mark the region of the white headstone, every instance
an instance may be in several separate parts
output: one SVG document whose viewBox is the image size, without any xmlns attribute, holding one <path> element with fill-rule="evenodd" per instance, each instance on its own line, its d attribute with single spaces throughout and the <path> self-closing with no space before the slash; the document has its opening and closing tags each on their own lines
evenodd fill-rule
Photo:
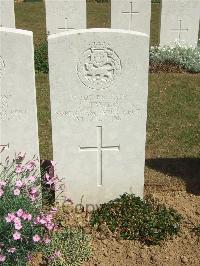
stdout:
<svg viewBox="0 0 200 266">
<path fill-rule="evenodd" d="M 0 28 L 0 161 L 2 161 L 5 157 L 10 156 L 10 158 L 14 158 L 15 153 L 26 152 L 27 156 L 27 159 L 32 159 L 34 155 L 39 156 L 38 128 L 37 123 L 36 97 L 34 67 L 33 32 L 4 28 Z"/>
<path fill-rule="evenodd" d="M 46 10 L 46 23 L 47 33 L 48 35 L 58 33 L 75 29 L 85 29 L 86 27 L 86 0 L 57 0 L 59 1 L 51 0 L 45 0 Z"/>
<path fill-rule="evenodd" d="M 127 0 L 111 0 L 111 28 L 116 29 L 124 29 L 137 31 L 145 33 L 149 35 L 150 35 L 150 31 L 151 9 L 151 0 L 131 0 L 133 1 Z"/>
<path fill-rule="evenodd" d="M 64 195 L 70 198 L 76 203 L 86 203 L 95 204 L 107 201 L 116 197 L 125 192 L 132 192 L 142 197 L 143 193 L 144 177 L 145 149 L 148 81 L 148 53 L 149 39 L 146 34 L 131 31 L 104 29 L 91 29 L 63 33 L 49 36 L 49 49 L 50 81 L 54 160 L 58 163 L 56 167 L 58 176 L 64 179 L 65 188 Z"/>
<path fill-rule="evenodd" d="M 160 46 L 167 45 L 176 41 L 190 45 L 196 46 L 198 41 L 199 24 L 200 16 L 200 0 L 162 0 L 161 24 L 160 37 Z"/>
<path fill-rule="evenodd" d="M 15 28 L 15 22 L 14 5 L 14 0 L 0 0 L 0 27 L 4 27 Z"/>
</svg>

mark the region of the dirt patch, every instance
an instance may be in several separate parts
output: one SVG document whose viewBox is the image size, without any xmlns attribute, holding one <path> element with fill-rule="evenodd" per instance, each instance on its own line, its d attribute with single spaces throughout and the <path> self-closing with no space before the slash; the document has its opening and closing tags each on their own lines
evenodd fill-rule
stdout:
<svg viewBox="0 0 200 266">
<path fill-rule="evenodd" d="M 179 66 L 174 64 L 168 63 L 150 63 L 149 69 L 150 73 L 158 73 L 162 72 L 173 73 L 186 73 L 189 71 L 185 70 Z"/>
<path fill-rule="evenodd" d="M 84 264 L 84 266 L 101 265 L 167 265 L 199 265 L 200 257 L 200 242 L 195 234 L 191 231 L 192 227 L 192 223 L 196 224 L 200 222 L 199 218 L 200 216 L 200 197 L 198 196 L 187 194 L 184 190 L 179 192 L 166 192 L 154 193 L 154 196 L 160 200 L 163 203 L 178 210 L 185 218 L 180 235 L 174 238 L 164 242 L 159 246 L 147 246 L 143 245 L 137 241 L 127 241 L 118 240 L 110 236 L 105 236 L 105 234 L 93 235 L 92 238 L 92 242 L 93 256 L 90 261 Z"/>
<path fill-rule="evenodd" d="M 97 231 L 90 227 L 89 222 L 90 214 L 80 210 L 80 214 L 74 211 L 73 207 L 64 207 L 63 211 L 58 214 L 59 219 L 63 226 L 68 226 L 75 227 L 79 226 L 84 228 L 86 232 L 90 235 L 92 240 L 91 242 L 93 255 L 89 261 L 83 264 L 85 266 L 92 266 L 96 265 L 100 266 L 113 265 L 114 266 L 129 265 L 199 265 L 200 257 L 200 239 L 192 232 L 193 224 L 197 224 L 200 223 L 200 197 L 197 195 L 190 194 L 185 191 L 183 186 L 180 191 L 164 191 L 154 192 L 153 196 L 157 198 L 160 202 L 176 209 L 183 215 L 184 219 L 181 230 L 181 233 L 177 236 L 162 243 L 158 246 L 146 246 L 137 241 L 120 240 L 112 235 L 112 234 L 106 226 L 102 226 L 100 232 Z M 146 188 L 146 193 L 149 193 L 150 187 Z"/>
</svg>

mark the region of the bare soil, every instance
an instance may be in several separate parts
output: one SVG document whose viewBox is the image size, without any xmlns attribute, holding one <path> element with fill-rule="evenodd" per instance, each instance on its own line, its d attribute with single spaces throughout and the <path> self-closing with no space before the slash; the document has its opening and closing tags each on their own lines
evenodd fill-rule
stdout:
<svg viewBox="0 0 200 266">
<path fill-rule="evenodd" d="M 159 246 L 147 246 L 143 245 L 137 241 L 118 240 L 112 237 L 105 236 L 105 234 L 93 236 L 92 241 L 93 256 L 90 261 L 84 264 L 85 266 L 100 265 L 163 265 L 200 265 L 200 241 L 198 241 L 198 237 L 192 232 L 193 224 L 191 223 L 198 224 L 200 221 L 199 219 L 200 215 L 200 197 L 181 191 L 167 192 L 159 192 L 152 194 L 163 203 L 178 210 L 183 216 L 185 218 L 180 235 L 166 241 Z"/>
<path fill-rule="evenodd" d="M 158 188 L 155 186 L 146 185 L 145 191 L 146 195 L 150 193 L 162 203 L 166 204 L 168 207 L 172 207 L 178 210 L 178 212 L 182 214 L 184 218 L 180 234 L 173 238 L 163 242 L 159 245 L 155 246 L 146 246 L 137 241 L 133 241 L 121 240 L 114 237 L 107 227 L 103 225 L 99 233 L 98 231 L 90 227 L 89 222 L 90 214 L 83 212 L 78 213 L 73 210 L 73 208 L 66 207 L 63 212 L 59 214 L 64 224 L 74 227 L 79 226 L 83 227 L 87 233 L 91 236 L 92 256 L 89 261 L 82 264 L 85 266 L 97 266 L 118 265 L 122 266 L 129 265 L 177 265 L 200 265 L 200 240 L 196 234 L 192 230 L 194 226 L 200 223 L 200 199 L 199 195 L 186 192 L 186 190 L 183 182 L 179 183 L 175 183 L 170 188 L 169 184 L 162 185 L 162 189 Z"/>
</svg>

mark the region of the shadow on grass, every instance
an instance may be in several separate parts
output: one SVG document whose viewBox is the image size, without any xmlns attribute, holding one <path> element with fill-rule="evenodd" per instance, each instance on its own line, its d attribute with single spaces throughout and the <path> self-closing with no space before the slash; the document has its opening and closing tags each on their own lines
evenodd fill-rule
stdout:
<svg viewBox="0 0 200 266">
<path fill-rule="evenodd" d="M 196 195 L 200 195 L 200 159 L 196 158 L 156 158 L 154 159 L 147 159 L 146 161 L 146 165 L 147 167 L 163 173 L 170 176 L 175 176 L 182 179 L 185 183 L 187 192 Z"/>
</svg>

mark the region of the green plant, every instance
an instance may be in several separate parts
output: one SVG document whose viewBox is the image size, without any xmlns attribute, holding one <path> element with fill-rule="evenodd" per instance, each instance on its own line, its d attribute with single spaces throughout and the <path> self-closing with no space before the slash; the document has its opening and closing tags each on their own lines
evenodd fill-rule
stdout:
<svg viewBox="0 0 200 266">
<path fill-rule="evenodd" d="M 13 265 L 13 261 L 19 265 L 25 265 L 32 252 L 40 249 L 49 239 L 51 233 L 54 229 L 55 225 L 52 220 L 53 218 L 53 213 L 45 213 L 42 211 L 41 200 L 41 195 L 40 176 L 37 167 L 38 162 L 36 158 L 27 162 L 24 162 L 25 156 L 19 153 L 13 161 L 9 161 L 6 158 L 6 162 L 0 164 L 0 262 L 4 265 Z"/>
<path fill-rule="evenodd" d="M 192 73 L 200 73 L 200 47 L 189 46 L 182 43 L 175 42 L 168 45 L 151 47 L 150 52 L 150 64 L 153 65 L 160 65 L 161 69 L 164 65 L 168 65 L 177 66 L 181 69 Z"/>
<path fill-rule="evenodd" d="M 96 210 L 92 213 L 91 220 L 92 225 L 98 228 L 102 224 L 106 224 L 110 230 L 114 233 L 119 235 L 123 239 L 135 240 L 139 240 L 147 244 L 158 244 L 161 240 L 165 240 L 167 237 L 172 236 L 178 233 L 180 229 L 181 215 L 179 214 L 173 208 L 168 209 L 163 205 L 160 204 L 150 197 L 144 201 L 137 197 L 132 194 L 126 194 L 126 193 L 118 198 L 107 203 L 103 204 Z"/>
<path fill-rule="evenodd" d="M 35 68 L 37 72 L 48 73 L 49 69 L 48 64 L 48 44 L 47 42 L 43 42 L 43 43 L 39 45 L 39 46 L 35 48 Z"/>
<path fill-rule="evenodd" d="M 84 261 L 86 261 L 89 257 L 91 253 L 90 243 L 90 239 L 89 238 L 82 229 L 76 229 L 64 228 L 60 231 L 56 232 L 52 235 L 51 242 L 47 245 L 44 248 L 43 252 L 48 265 L 57 266 L 62 266 L 66 265 L 71 266 L 75 266 L 79 265 Z"/>
</svg>

